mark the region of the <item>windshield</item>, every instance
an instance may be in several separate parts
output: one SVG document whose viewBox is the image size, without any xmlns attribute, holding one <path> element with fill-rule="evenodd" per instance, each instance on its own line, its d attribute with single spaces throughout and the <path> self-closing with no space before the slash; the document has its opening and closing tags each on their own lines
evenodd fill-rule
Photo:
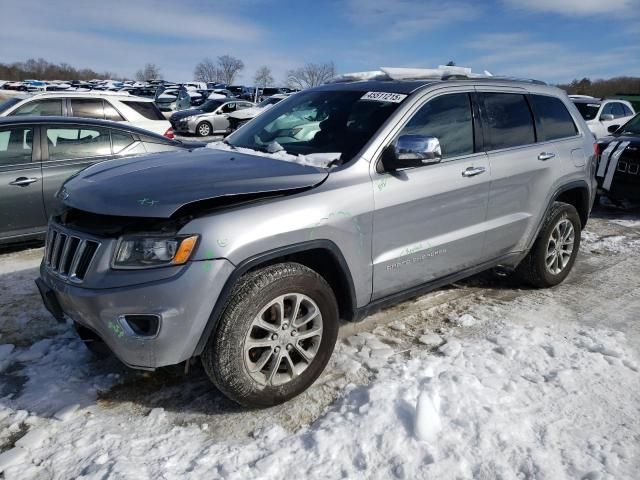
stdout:
<svg viewBox="0 0 640 480">
<path fill-rule="evenodd" d="M 624 133 L 640 135 L 640 114 L 637 114 L 628 122 L 619 129 L 619 132 Z"/>
<path fill-rule="evenodd" d="M 303 92 L 295 95 L 269 109 L 230 137 L 227 141 L 229 145 L 261 151 L 275 152 L 280 151 L 295 155 L 305 155 L 335 152 L 339 152 L 339 162 L 344 163 L 352 159 L 363 147 L 384 122 L 396 109 L 405 95 L 393 95 L 395 102 L 369 98 L 376 97 L 364 91 L 328 91 L 323 90 Z"/>
<path fill-rule="evenodd" d="M 222 103 L 222 102 L 218 100 L 213 100 L 211 99 L 206 101 L 198 108 L 206 112 L 212 112 L 219 107 Z"/>
<path fill-rule="evenodd" d="M 595 119 L 600 108 L 600 104 L 596 103 L 592 103 L 574 102 L 577 108 L 584 119 L 585 120 L 590 120 Z"/>
<path fill-rule="evenodd" d="M 0 104 L 0 113 L 2 113 L 9 109 L 11 107 L 23 100 L 20 98 L 12 98 Z"/>
</svg>

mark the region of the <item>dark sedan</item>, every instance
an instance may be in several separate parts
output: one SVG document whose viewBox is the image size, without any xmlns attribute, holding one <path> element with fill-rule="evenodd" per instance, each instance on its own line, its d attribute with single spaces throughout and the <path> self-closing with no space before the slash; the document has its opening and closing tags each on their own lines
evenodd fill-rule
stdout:
<svg viewBox="0 0 640 480">
<path fill-rule="evenodd" d="M 45 232 L 48 217 L 54 209 L 56 201 L 54 194 L 68 177 L 90 165 L 105 160 L 121 158 L 142 154 L 202 147 L 205 143 L 172 140 L 145 130 L 109 121 L 64 117 L 5 117 L 0 120 L 0 226 L 0 244 L 41 237 Z"/>
<path fill-rule="evenodd" d="M 615 125 L 609 127 L 610 135 L 598 140 L 597 147 L 600 158 L 596 175 L 600 192 L 613 200 L 623 200 L 640 201 L 640 114 L 637 114 L 623 126 Z"/>
</svg>

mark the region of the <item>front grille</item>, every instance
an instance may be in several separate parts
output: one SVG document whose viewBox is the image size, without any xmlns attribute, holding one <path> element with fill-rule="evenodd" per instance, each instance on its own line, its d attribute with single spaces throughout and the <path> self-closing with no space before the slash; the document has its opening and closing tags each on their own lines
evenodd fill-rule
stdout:
<svg viewBox="0 0 640 480">
<path fill-rule="evenodd" d="M 100 244 L 99 242 L 92 240 L 84 239 L 80 237 L 63 231 L 51 226 L 47 234 L 45 249 L 45 265 L 51 272 L 62 278 L 75 283 L 82 283 Z"/>
</svg>

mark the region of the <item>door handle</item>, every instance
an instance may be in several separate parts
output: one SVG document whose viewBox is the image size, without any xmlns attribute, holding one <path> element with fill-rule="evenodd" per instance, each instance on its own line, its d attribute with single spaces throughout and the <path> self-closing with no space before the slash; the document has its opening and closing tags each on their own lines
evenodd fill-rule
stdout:
<svg viewBox="0 0 640 480">
<path fill-rule="evenodd" d="M 18 186 L 27 186 L 33 183 L 39 181 L 35 178 L 19 177 L 17 179 L 9 183 L 9 185 Z"/>
<path fill-rule="evenodd" d="M 538 155 L 538 160 L 545 161 L 551 159 L 555 157 L 555 153 L 554 153 L 543 152 Z"/>
<path fill-rule="evenodd" d="M 462 176 L 466 177 L 470 177 L 478 175 L 483 173 L 486 171 L 486 167 L 469 167 L 462 171 Z"/>
</svg>

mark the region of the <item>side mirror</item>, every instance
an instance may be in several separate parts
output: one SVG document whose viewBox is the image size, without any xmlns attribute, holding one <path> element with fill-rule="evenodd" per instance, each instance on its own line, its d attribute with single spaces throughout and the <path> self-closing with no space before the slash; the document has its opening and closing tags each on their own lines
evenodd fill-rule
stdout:
<svg viewBox="0 0 640 480">
<path fill-rule="evenodd" d="M 609 133 L 615 133 L 620 127 L 620 125 L 613 125 L 609 126 L 607 130 L 608 130 Z"/>
<path fill-rule="evenodd" d="M 603 121 L 609 121 L 614 120 L 614 115 L 610 114 L 603 114 L 600 116 L 600 120 Z"/>
<path fill-rule="evenodd" d="M 397 138 L 394 143 L 388 146 L 383 153 L 381 164 L 385 171 L 393 171 L 403 168 L 411 168 L 439 163 L 442 157 L 441 148 L 438 138 L 429 136 L 417 135 L 404 135 Z"/>
</svg>

